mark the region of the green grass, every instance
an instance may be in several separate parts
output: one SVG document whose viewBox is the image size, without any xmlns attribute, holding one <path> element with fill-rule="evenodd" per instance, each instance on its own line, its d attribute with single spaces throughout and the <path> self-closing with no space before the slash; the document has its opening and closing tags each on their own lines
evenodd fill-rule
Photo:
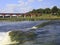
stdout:
<svg viewBox="0 0 60 45">
<path fill-rule="evenodd" d="M 27 31 L 29 32 L 17 31 L 11 31 L 9 34 L 10 37 L 12 42 L 16 41 L 17 42 L 20 44 L 22 44 L 27 41 L 31 41 L 35 40 L 35 39 L 37 35 L 33 32 Z"/>
<path fill-rule="evenodd" d="M 36 26 L 37 28 L 41 28 L 47 25 L 51 24 L 52 21 L 47 21 L 49 22 L 44 22 L 41 24 Z"/>
</svg>

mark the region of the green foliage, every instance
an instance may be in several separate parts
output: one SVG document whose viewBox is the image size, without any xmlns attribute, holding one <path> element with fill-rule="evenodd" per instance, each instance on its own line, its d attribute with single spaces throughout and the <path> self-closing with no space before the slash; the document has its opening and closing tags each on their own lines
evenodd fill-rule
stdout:
<svg viewBox="0 0 60 45">
<path fill-rule="evenodd" d="M 58 11 L 58 10 L 57 6 L 54 6 L 51 11 L 53 13 L 57 13 Z"/>
<path fill-rule="evenodd" d="M 38 28 L 40 28 L 50 24 L 52 21 L 47 21 L 49 22 L 43 22 L 42 24 L 35 26 Z"/>
<path fill-rule="evenodd" d="M 9 33 L 9 35 L 11 39 L 11 41 L 16 41 L 20 43 L 25 43 L 23 42 L 34 40 L 34 39 L 36 36 L 36 34 L 32 32 L 28 32 L 18 31 L 13 31 Z"/>
<path fill-rule="evenodd" d="M 45 11 L 46 14 L 50 14 L 51 12 L 50 8 L 46 8 Z"/>
<path fill-rule="evenodd" d="M 60 16 L 60 8 L 58 11 L 58 15 Z"/>
<path fill-rule="evenodd" d="M 33 13 L 37 14 L 36 13 L 40 14 L 38 13 L 47 14 L 51 14 L 52 12 L 53 15 L 57 15 L 58 13 L 59 8 L 56 6 L 54 6 L 54 7 L 50 9 L 50 8 L 41 9 L 43 8 L 38 9 L 34 9 L 31 11 L 29 12 Z M 60 12 L 59 11 L 59 13 L 60 13 Z"/>
</svg>

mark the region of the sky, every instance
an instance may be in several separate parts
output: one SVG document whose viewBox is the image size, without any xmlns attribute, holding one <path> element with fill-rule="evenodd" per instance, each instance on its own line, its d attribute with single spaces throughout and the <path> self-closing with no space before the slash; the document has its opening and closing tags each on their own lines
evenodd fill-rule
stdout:
<svg viewBox="0 0 60 45">
<path fill-rule="evenodd" d="M 34 9 L 45 8 L 53 8 L 51 7 L 56 6 L 60 8 L 60 0 L 0 0 L 0 13 L 25 13 L 30 11 Z"/>
</svg>

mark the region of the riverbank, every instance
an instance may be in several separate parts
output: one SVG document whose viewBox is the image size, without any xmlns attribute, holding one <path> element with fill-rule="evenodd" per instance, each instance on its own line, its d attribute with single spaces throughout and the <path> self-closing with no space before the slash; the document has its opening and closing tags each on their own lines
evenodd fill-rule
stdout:
<svg viewBox="0 0 60 45">
<path fill-rule="evenodd" d="M 41 16 L 37 16 L 39 17 L 32 16 L 32 18 L 27 16 L 26 18 L 22 17 L 18 17 L 18 18 L 15 17 L 9 18 L 10 17 L 6 18 L 0 18 L 0 21 L 33 21 L 46 20 L 60 20 L 60 16 L 53 15 L 49 14 L 44 14 Z"/>
</svg>

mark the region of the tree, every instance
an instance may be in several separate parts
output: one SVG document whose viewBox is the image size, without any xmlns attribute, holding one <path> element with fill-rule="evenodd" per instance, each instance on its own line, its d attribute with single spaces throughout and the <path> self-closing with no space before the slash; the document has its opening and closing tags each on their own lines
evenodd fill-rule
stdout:
<svg viewBox="0 0 60 45">
<path fill-rule="evenodd" d="M 45 11 L 46 14 L 50 14 L 51 11 L 50 8 L 46 8 Z"/>
<path fill-rule="evenodd" d="M 60 15 L 60 9 L 58 9 L 58 15 Z"/>
<path fill-rule="evenodd" d="M 57 6 L 54 6 L 51 11 L 53 15 L 56 15 L 58 13 L 58 9 Z"/>
<path fill-rule="evenodd" d="M 39 9 L 37 9 L 38 14 L 39 13 L 43 13 L 43 9 L 41 8 Z"/>
<path fill-rule="evenodd" d="M 32 13 L 36 13 L 37 12 L 34 8 L 32 11 Z"/>
</svg>

